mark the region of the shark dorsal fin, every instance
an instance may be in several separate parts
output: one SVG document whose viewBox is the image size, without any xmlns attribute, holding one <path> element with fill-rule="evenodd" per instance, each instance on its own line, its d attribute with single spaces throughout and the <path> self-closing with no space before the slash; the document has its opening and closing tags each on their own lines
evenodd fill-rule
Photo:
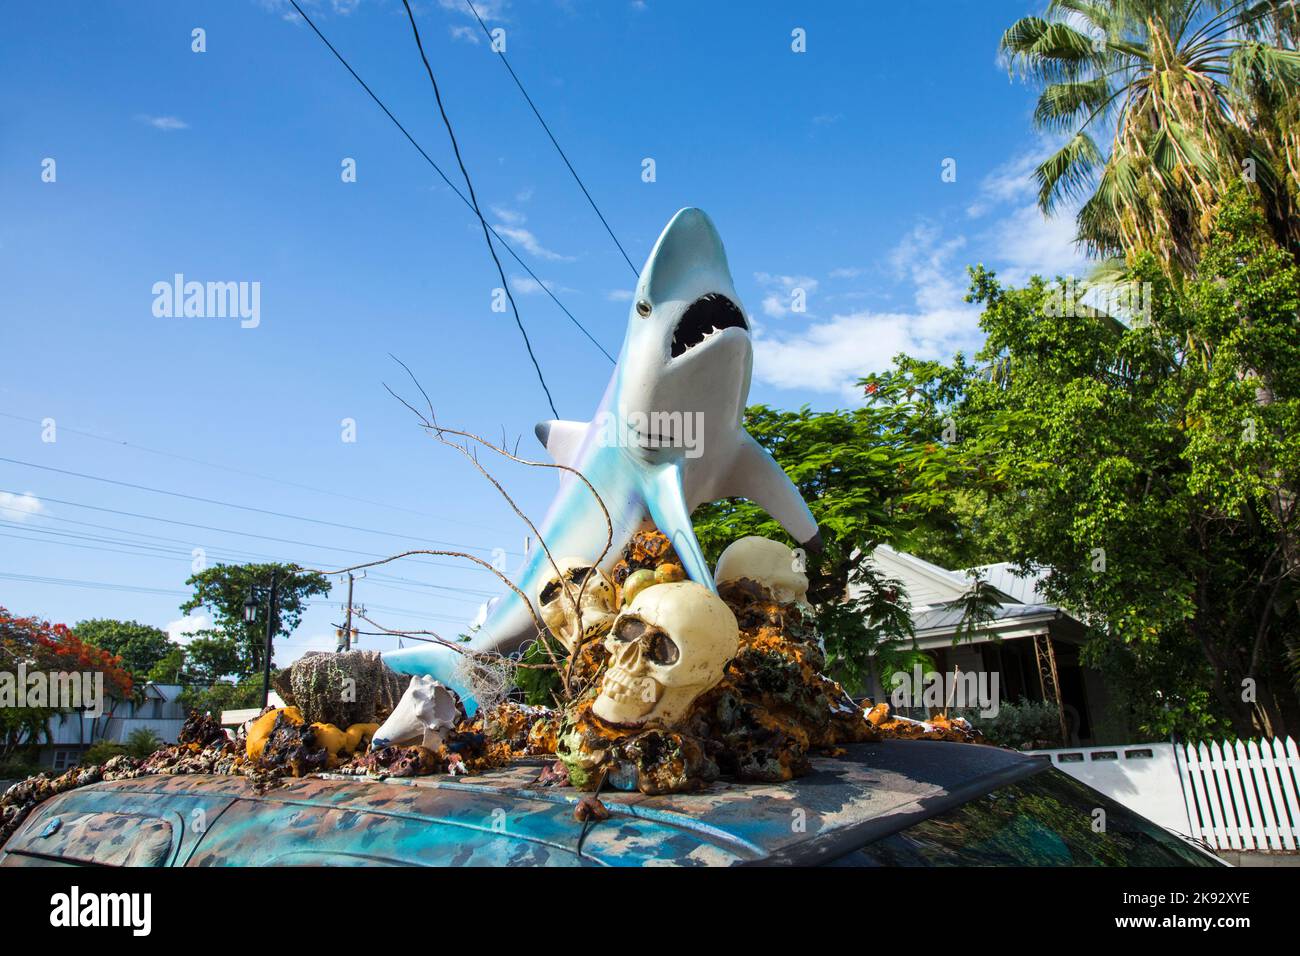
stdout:
<svg viewBox="0 0 1300 956">
<path fill-rule="evenodd" d="M 572 467 L 577 460 L 579 450 L 590 426 L 589 423 L 563 420 L 549 420 L 538 423 L 535 429 L 535 433 L 555 463 Z"/>
</svg>

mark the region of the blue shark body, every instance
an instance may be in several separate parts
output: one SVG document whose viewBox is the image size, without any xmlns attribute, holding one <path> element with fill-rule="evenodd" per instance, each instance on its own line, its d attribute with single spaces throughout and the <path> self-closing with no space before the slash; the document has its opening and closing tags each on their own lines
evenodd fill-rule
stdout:
<svg viewBox="0 0 1300 956">
<path fill-rule="evenodd" d="M 750 331 L 733 284 L 722 243 L 711 221 L 701 210 L 680 210 L 661 234 L 641 274 L 631 307 L 628 328 L 614 373 L 591 422 L 548 421 L 537 426 L 537 434 L 555 461 L 579 471 L 598 493 L 614 529 L 601 566 L 606 572 L 621 558 L 621 550 L 640 529 L 654 526 L 669 536 L 689 578 L 713 589 L 713 576 L 692 529 L 690 514 L 699 504 L 733 496 L 750 498 L 777 519 L 796 542 L 814 551 L 820 546 L 816 523 L 796 488 L 769 454 L 744 429 L 743 420 L 753 366 Z M 606 547 L 609 533 L 604 514 L 588 486 L 569 471 L 560 471 L 560 488 L 539 530 L 552 557 L 577 556 L 594 562 Z M 509 654 L 538 634 L 529 606 L 513 590 L 495 601 L 467 648 Z M 384 661 L 398 673 L 426 674 L 463 692 L 457 672 L 462 655 L 437 644 L 385 652 Z M 555 572 L 543 549 L 536 547 L 514 583 L 533 600 Z"/>
</svg>

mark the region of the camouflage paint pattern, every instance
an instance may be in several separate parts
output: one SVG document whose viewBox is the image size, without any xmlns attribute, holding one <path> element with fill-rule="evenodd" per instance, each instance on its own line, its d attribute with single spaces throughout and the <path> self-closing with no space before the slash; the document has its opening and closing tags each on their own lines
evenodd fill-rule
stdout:
<svg viewBox="0 0 1300 956">
<path fill-rule="evenodd" d="M 534 786 L 543 762 L 527 761 L 478 777 L 433 776 L 382 780 L 326 774 L 294 779 L 261 793 L 249 779 L 235 776 L 150 776 L 100 783 L 61 794 L 36 807 L 0 855 L 0 865 L 69 862 L 178 866 L 345 865 L 613 865 L 728 865 L 786 858 L 804 843 L 823 842 L 862 822 L 916 809 L 928 798 L 944 795 L 944 786 L 887 768 L 897 759 L 872 767 L 885 744 L 854 745 L 843 759 L 815 758 L 812 774 L 794 781 L 768 784 L 717 783 L 701 792 L 657 796 L 607 791 L 600 795 L 612 817 L 583 826 L 572 815 L 583 794 L 571 788 Z M 979 773 L 1036 766 L 1029 759 L 990 748 L 925 741 L 892 743 L 938 757 L 946 778 L 959 778 L 967 753 L 979 751 Z"/>
</svg>

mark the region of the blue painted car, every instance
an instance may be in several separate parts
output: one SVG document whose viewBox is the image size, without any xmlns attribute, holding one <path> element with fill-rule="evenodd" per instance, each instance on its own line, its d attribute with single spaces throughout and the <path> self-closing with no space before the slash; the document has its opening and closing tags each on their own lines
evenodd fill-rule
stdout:
<svg viewBox="0 0 1300 956">
<path fill-rule="evenodd" d="M 451 866 L 702 866 L 746 864 L 943 866 L 948 865 L 1221 866 L 1216 858 L 1036 759 L 991 747 L 926 741 L 886 741 L 848 747 L 843 757 L 815 759 L 813 774 L 780 784 L 719 783 L 697 793 L 658 796 L 608 791 L 600 795 L 609 819 L 577 822 L 574 812 L 584 793 L 535 784 L 542 762 L 521 763 L 483 776 L 377 780 L 325 775 L 292 780 L 260 792 L 248 778 L 233 776 L 151 776 L 101 783 L 63 793 L 37 806 L 0 852 L 0 866 L 64 865 L 165 866 L 392 865 Z M 1105 827 L 1098 833 L 1096 808 L 1105 809 Z"/>
</svg>

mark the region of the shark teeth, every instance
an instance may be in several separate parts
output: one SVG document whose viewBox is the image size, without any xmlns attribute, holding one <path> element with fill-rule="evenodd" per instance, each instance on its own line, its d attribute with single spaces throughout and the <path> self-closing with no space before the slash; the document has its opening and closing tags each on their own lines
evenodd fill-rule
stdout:
<svg viewBox="0 0 1300 956">
<path fill-rule="evenodd" d="M 708 293 L 691 304 L 683 314 L 674 332 L 671 348 L 672 358 L 680 357 L 687 351 L 703 342 L 710 335 L 728 328 L 739 328 L 747 331 L 748 327 L 742 312 L 729 298 L 718 293 Z"/>
</svg>

